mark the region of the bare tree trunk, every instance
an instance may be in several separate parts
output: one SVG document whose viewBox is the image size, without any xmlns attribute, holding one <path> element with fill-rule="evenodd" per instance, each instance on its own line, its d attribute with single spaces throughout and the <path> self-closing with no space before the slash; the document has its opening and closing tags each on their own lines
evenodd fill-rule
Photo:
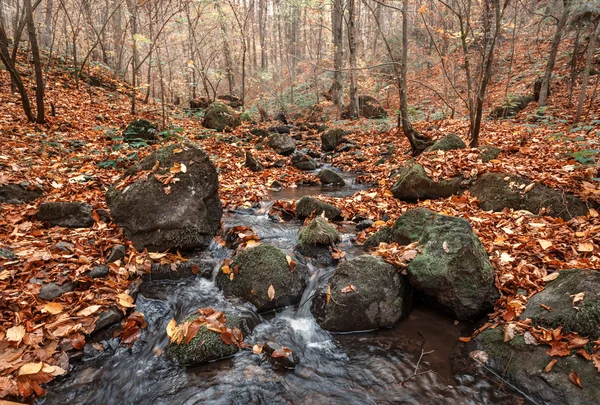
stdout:
<svg viewBox="0 0 600 405">
<path fill-rule="evenodd" d="M 261 70 L 265 71 L 268 66 L 267 51 L 265 40 L 266 17 L 267 15 L 267 0 L 260 0 L 259 3 L 259 42 L 261 50 L 260 53 L 261 54 L 260 61 Z"/>
<path fill-rule="evenodd" d="M 590 23 L 590 37 L 588 45 L 588 49 L 585 68 L 583 76 L 581 89 L 579 97 L 577 109 L 574 120 L 574 123 L 578 123 L 581 117 L 582 112 L 586 97 L 587 87 L 589 82 L 590 74 L 595 48 L 596 37 L 600 34 L 600 20 L 596 24 Z"/>
<path fill-rule="evenodd" d="M 131 93 L 131 114 L 136 116 L 136 104 L 137 82 L 137 74 L 139 67 L 137 44 L 137 37 L 138 13 L 137 2 L 134 0 L 126 0 L 130 15 L 131 30 L 132 42 L 132 57 L 131 62 L 132 74 Z"/>
<path fill-rule="evenodd" d="M 343 26 L 344 0 L 334 0 L 332 10 L 332 32 L 334 52 L 334 74 L 332 86 L 330 90 L 330 94 L 335 105 L 338 106 L 338 112 L 343 104 L 343 74 L 342 70 L 343 66 Z"/>
<path fill-rule="evenodd" d="M 357 117 L 359 114 L 358 95 L 357 74 L 357 60 L 356 52 L 357 54 L 356 27 L 356 5 L 355 0 L 348 0 L 347 6 L 348 8 L 348 21 L 347 26 L 348 32 L 349 50 L 350 78 L 350 93 L 349 112 L 351 117 Z"/>
<path fill-rule="evenodd" d="M 233 65 L 233 61 L 229 45 L 227 28 L 223 13 L 220 5 L 219 0 L 215 0 L 215 6 L 218 13 L 219 18 L 219 22 L 221 31 L 223 44 L 223 51 L 225 59 L 226 67 L 226 73 L 228 81 L 229 88 L 229 92 L 232 96 L 234 94 L 235 86 L 235 82 Z"/>
<path fill-rule="evenodd" d="M 563 30 L 569 17 L 571 0 L 563 0 L 564 9 L 558 21 L 556 30 L 547 63 L 541 86 L 539 99 L 538 102 L 540 107 L 546 106 L 547 98 L 549 93 L 550 83 L 558 51 L 558 48 L 561 41 Z"/>
<path fill-rule="evenodd" d="M 46 4 L 45 15 L 44 28 L 43 30 L 42 41 L 47 48 L 51 47 L 52 41 L 52 18 L 53 4 L 53 0 L 47 0 Z"/>
<path fill-rule="evenodd" d="M 33 16 L 33 10 L 31 0 L 25 0 L 26 21 L 31 49 L 34 65 L 36 85 L 36 103 L 37 113 L 36 122 L 42 125 L 45 121 L 44 92 L 43 72 L 39 49 Z"/>
</svg>

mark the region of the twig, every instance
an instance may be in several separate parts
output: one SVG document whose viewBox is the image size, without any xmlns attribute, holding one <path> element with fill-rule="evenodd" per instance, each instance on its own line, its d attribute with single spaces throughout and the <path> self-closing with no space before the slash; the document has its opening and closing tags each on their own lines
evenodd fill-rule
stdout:
<svg viewBox="0 0 600 405">
<path fill-rule="evenodd" d="M 418 373 L 418 369 L 421 361 L 424 355 L 430 354 L 434 352 L 434 350 L 429 351 L 425 352 L 424 349 L 421 349 L 421 353 L 419 358 L 412 375 L 411 375 L 402 382 L 401 385 L 403 385 L 412 378 L 416 376 L 426 374 L 432 372 L 433 372 L 433 370 L 429 370 L 424 372 Z"/>
</svg>

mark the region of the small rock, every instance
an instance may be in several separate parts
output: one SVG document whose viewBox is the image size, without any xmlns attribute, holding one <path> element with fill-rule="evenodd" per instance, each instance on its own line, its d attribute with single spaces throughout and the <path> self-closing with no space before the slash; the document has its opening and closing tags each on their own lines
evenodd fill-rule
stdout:
<svg viewBox="0 0 600 405">
<path fill-rule="evenodd" d="M 337 129 L 332 129 L 325 132 L 321 134 L 322 150 L 325 152 L 330 152 L 335 151 L 338 146 L 343 142 L 345 133 L 343 129 L 335 128 Z"/>
<path fill-rule="evenodd" d="M 346 184 L 342 177 L 336 172 L 330 169 L 324 169 L 319 173 L 319 177 L 322 183 L 325 184 L 339 185 L 342 186 Z"/>
<path fill-rule="evenodd" d="M 90 227 L 94 224 L 94 220 L 92 216 L 92 208 L 89 204 L 80 202 L 47 202 L 40 205 L 36 217 L 40 221 L 48 222 L 54 226 L 59 226 L 71 228 L 83 228 Z"/>
<path fill-rule="evenodd" d="M 431 147 L 426 150 L 431 151 L 436 151 L 438 150 L 447 151 L 459 149 L 465 149 L 467 146 L 463 140 L 456 134 L 451 133 L 434 143 Z"/>
<path fill-rule="evenodd" d="M 502 149 L 493 146 L 487 145 L 483 146 L 480 146 L 478 149 L 481 151 L 480 156 L 483 162 L 486 163 L 490 162 L 492 160 L 497 159 L 499 155 L 502 151 Z"/>
<path fill-rule="evenodd" d="M 109 268 L 106 266 L 94 266 L 92 270 L 89 272 L 89 276 L 95 279 L 100 278 L 104 278 L 108 276 L 109 274 Z"/>
<path fill-rule="evenodd" d="M 115 262 L 118 260 L 123 260 L 126 256 L 127 250 L 126 246 L 120 244 L 112 247 L 110 252 L 106 260 L 106 263 L 110 263 Z"/>
<path fill-rule="evenodd" d="M 4 248 L 0 248 L 0 256 L 12 261 L 18 259 L 18 256 L 16 255 L 10 250 Z"/>
<path fill-rule="evenodd" d="M 111 215 L 109 210 L 105 209 L 97 209 L 96 212 L 98 215 L 101 221 L 108 223 L 111 221 Z"/>
<path fill-rule="evenodd" d="M 312 158 L 305 154 L 297 151 L 292 156 L 292 165 L 300 170 L 306 171 L 315 170 L 317 166 L 316 162 Z"/>
<path fill-rule="evenodd" d="M 304 196 L 297 202 L 296 207 L 296 214 L 298 218 L 307 218 L 313 215 L 317 216 L 324 212 L 326 217 L 331 220 L 339 218 L 341 215 L 341 210 L 336 207 L 332 205 L 319 200 L 313 197 L 308 196 Z"/>
<path fill-rule="evenodd" d="M 284 346 L 282 346 L 274 342 L 270 341 L 264 344 L 263 350 L 268 359 L 272 366 L 276 369 L 293 369 L 299 364 L 300 360 L 296 354 L 290 349 Z"/>
<path fill-rule="evenodd" d="M 48 301 L 59 297 L 68 292 L 74 291 L 75 287 L 73 283 L 68 282 L 61 285 L 51 282 L 42 286 L 38 295 L 38 298 Z"/>
<path fill-rule="evenodd" d="M 269 131 L 265 129 L 261 128 L 251 128 L 249 132 L 253 135 L 261 138 L 265 138 L 269 136 Z"/>
<path fill-rule="evenodd" d="M 373 224 L 375 222 L 369 219 L 367 219 L 360 222 L 356 225 L 356 229 L 357 231 L 361 231 L 370 228 Z"/>
<path fill-rule="evenodd" d="M 206 128 L 213 129 L 217 131 L 223 131 L 227 128 L 233 129 L 239 126 L 241 122 L 239 115 L 229 106 L 221 102 L 214 102 L 206 109 L 203 121 L 203 126 Z"/>
<path fill-rule="evenodd" d="M 285 166 L 287 162 L 286 159 L 277 159 L 272 165 L 272 166 L 277 168 L 281 168 Z"/>
<path fill-rule="evenodd" d="M 286 126 L 275 126 L 269 128 L 268 131 L 272 133 L 286 134 L 290 134 L 290 128 Z"/>
<path fill-rule="evenodd" d="M 62 241 L 57 243 L 52 247 L 52 251 L 56 251 L 56 250 L 68 253 L 70 253 L 74 252 L 75 248 L 76 247 L 72 244 L 67 242 L 62 242 Z"/>
<path fill-rule="evenodd" d="M 123 315 L 121 311 L 120 311 L 115 307 L 110 307 L 109 309 L 98 314 L 98 318 L 95 325 L 94 329 L 92 333 L 96 333 L 106 328 L 119 322 L 123 319 Z"/>
<path fill-rule="evenodd" d="M 250 170 L 254 172 L 258 172 L 264 170 L 264 168 L 252 154 L 250 151 L 246 151 L 245 156 L 245 167 L 249 168 Z"/>
<path fill-rule="evenodd" d="M 276 134 L 271 135 L 268 144 L 269 148 L 270 147 L 274 150 L 279 154 L 284 156 L 288 156 L 292 154 L 296 148 L 296 144 L 294 140 L 288 135 L 284 134 Z"/>
<path fill-rule="evenodd" d="M 276 189 L 280 189 L 284 187 L 283 186 L 279 181 L 276 180 L 271 183 L 270 188 Z"/>
</svg>

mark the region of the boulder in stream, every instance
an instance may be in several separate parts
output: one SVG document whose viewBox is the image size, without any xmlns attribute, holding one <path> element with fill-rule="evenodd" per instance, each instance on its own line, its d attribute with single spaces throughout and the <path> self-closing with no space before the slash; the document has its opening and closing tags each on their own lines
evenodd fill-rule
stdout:
<svg viewBox="0 0 600 405">
<path fill-rule="evenodd" d="M 268 146 L 274 150 L 279 154 L 283 156 L 289 156 L 294 152 L 296 148 L 296 144 L 294 140 L 290 136 L 286 134 L 275 133 L 270 136 Z"/>
<path fill-rule="evenodd" d="M 333 170 L 326 168 L 319 173 L 319 177 L 321 181 L 322 184 L 326 184 L 326 185 L 330 184 L 332 185 L 343 186 L 346 184 L 344 180 L 338 173 Z"/>
<path fill-rule="evenodd" d="M 370 255 L 363 255 L 338 265 L 327 285 L 316 294 L 312 304 L 311 311 L 322 328 L 334 332 L 346 332 L 361 331 L 393 326 L 409 314 L 412 304 L 412 290 L 406 278 L 400 274 L 394 266 L 380 259 Z"/>
<path fill-rule="evenodd" d="M 307 282 L 307 270 L 305 266 L 289 262 L 286 253 L 274 246 L 265 244 L 242 251 L 235 256 L 231 264 L 220 269 L 215 280 L 216 284 L 226 296 L 233 296 L 245 299 L 254 305 L 258 312 L 262 312 L 297 304 L 300 300 Z"/>
<path fill-rule="evenodd" d="M 499 295 L 494 283 L 494 271 L 483 245 L 466 220 L 450 216 L 440 215 L 423 207 L 408 211 L 397 220 L 391 228 L 384 228 L 367 240 L 365 246 L 376 246 L 382 242 L 396 242 L 404 246 L 417 241 L 420 251 L 407 267 L 408 278 L 412 286 L 439 305 L 457 319 L 468 319 L 475 318 L 492 309 Z"/>
<path fill-rule="evenodd" d="M 333 260 L 330 248 L 341 240 L 339 233 L 323 216 L 318 216 L 311 221 L 309 225 L 301 229 L 298 236 L 298 243 L 295 248 L 296 251 L 306 257 L 310 257 L 323 264 L 331 264 Z"/>
<path fill-rule="evenodd" d="M 135 248 L 141 251 L 145 248 L 156 251 L 163 251 L 169 249 L 180 249 L 184 250 L 207 247 L 220 227 L 222 207 L 218 192 L 218 179 L 216 170 L 205 151 L 191 141 L 180 145 L 171 145 L 155 152 L 138 164 L 127 170 L 123 178 L 117 184 L 128 176 L 132 176 L 141 171 L 153 171 L 146 179 L 139 179 L 121 189 L 114 186 L 107 192 L 106 197 L 114 222 L 124 229 L 126 237 L 134 243 Z M 179 179 L 166 186 L 160 179 L 170 175 L 173 168 L 178 170 L 175 177 Z M 154 170 L 157 161 L 160 165 Z"/>
<path fill-rule="evenodd" d="M 419 200 L 445 198 L 457 193 L 461 190 L 462 176 L 456 177 L 449 180 L 445 180 L 435 181 L 427 175 L 422 165 L 415 163 L 401 169 L 398 174 L 398 179 L 390 190 L 395 197 L 404 201 L 415 202 Z"/>
<path fill-rule="evenodd" d="M 296 214 L 298 218 L 308 218 L 314 215 L 320 215 L 324 212 L 326 217 L 331 220 L 338 219 L 341 215 L 341 210 L 334 206 L 313 197 L 307 196 L 303 196 L 296 204 Z"/>
<path fill-rule="evenodd" d="M 317 164 L 315 160 L 308 155 L 298 151 L 296 151 L 292 156 L 291 160 L 293 166 L 300 170 L 307 171 L 315 170 L 317 168 Z"/>
</svg>

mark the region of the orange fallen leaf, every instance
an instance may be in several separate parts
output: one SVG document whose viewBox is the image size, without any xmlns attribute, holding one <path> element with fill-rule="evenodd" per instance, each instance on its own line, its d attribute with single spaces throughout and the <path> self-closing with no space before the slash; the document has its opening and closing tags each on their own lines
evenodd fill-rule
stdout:
<svg viewBox="0 0 600 405">
<path fill-rule="evenodd" d="M 61 313 L 63 310 L 63 306 L 59 303 L 58 303 L 51 302 L 46 304 L 42 310 L 42 312 L 46 312 L 54 315 L 57 314 Z"/>
<path fill-rule="evenodd" d="M 576 371 L 572 371 L 569 376 L 569 379 L 573 384 L 582 389 L 583 387 L 579 376 L 577 372 Z"/>
<path fill-rule="evenodd" d="M 24 326 L 22 325 L 17 325 L 19 326 L 14 326 L 10 328 L 6 331 L 6 340 L 9 341 L 20 343 L 23 338 L 25 335 L 26 331 Z"/>
<path fill-rule="evenodd" d="M 271 301 L 274 299 L 275 295 L 275 290 L 272 284 L 271 284 L 268 289 L 268 296 Z"/>
<path fill-rule="evenodd" d="M 558 359 L 552 359 L 545 368 L 546 373 L 549 373 L 558 361 Z"/>
</svg>

